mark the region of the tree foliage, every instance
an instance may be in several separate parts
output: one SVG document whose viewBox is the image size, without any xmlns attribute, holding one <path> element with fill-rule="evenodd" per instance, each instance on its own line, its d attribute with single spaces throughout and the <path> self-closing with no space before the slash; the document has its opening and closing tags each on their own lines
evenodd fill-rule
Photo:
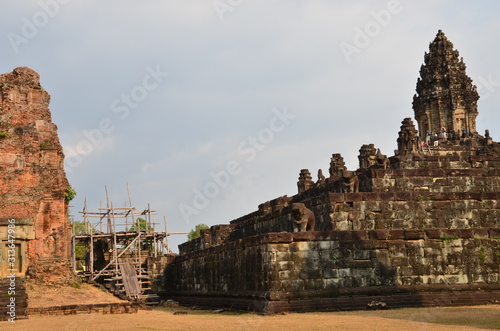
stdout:
<svg viewBox="0 0 500 331">
<path fill-rule="evenodd" d="M 154 231 L 154 229 L 151 225 L 150 227 L 147 223 L 147 220 L 142 218 L 138 218 L 135 220 L 135 224 L 131 227 L 130 227 L 129 231 L 150 231 Z M 137 228 L 137 224 L 139 225 Z M 138 230 L 137 229 L 138 227 Z"/>
<path fill-rule="evenodd" d="M 191 240 L 200 237 L 200 234 L 201 230 L 209 229 L 209 226 L 205 224 L 201 223 L 197 225 L 196 224 L 195 228 L 190 231 L 188 235 L 188 239 Z"/>
<path fill-rule="evenodd" d="M 66 190 L 64 195 L 66 200 L 68 202 L 72 200 L 76 197 L 77 193 L 70 185 Z"/>
</svg>

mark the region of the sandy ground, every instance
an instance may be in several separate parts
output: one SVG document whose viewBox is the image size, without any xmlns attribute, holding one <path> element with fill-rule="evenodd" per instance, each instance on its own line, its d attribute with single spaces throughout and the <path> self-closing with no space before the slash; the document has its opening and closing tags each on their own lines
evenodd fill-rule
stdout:
<svg viewBox="0 0 500 331">
<path fill-rule="evenodd" d="M 87 314 L 68 316 L 31 317 L 25 320 L 17 320 L 15 324 L 8 322 L 0 322 L 0 330 L 62 330 L 66 331 L 89 330 L 410 330 L 414 331 L 423 330 L 467 330 L 500 329 L 500 305 L 490 305 L 486 306 L 398 309 L 394 310 L 321 313 L 308 313 L 304 314 L 292 313 L 285 315 L 261 316 L 248 313 L 226 312 L 219 314 L 214 314 L 209 311 L 196 311 L 188 310 L 186 315 L 173 315 L 174 310 L 170 309 L 147 311 L 142 310 L 135 314 L 117 315 Z M 184 309 L 179 307 L 176 311 Z"/>
<path fill-rule="evenodd" d="M 101 290 L 93 285 L 82 283 L 78 283 L 73 286 L 59 286 L 55 285 L 51 286 L 41 286 L 31 282 L 26 282 L 25 285 L 28 296 L 28 303 L 30 308 L 41 307 L 58 306 L 62 305 L 79 304 L 114 303 L 112 302 L 124 302 L 124 301 L 107 292 Z"/>
<path fill-rule="evenodd" d="M 229 311 L 215 314 L 211 311 L 191 310 L 185 307 L 173 308 L 158 307 L 153 310 L 141 310 L 136 314 L 119 314 L 115 315 L 93 314 L 85 314 L 69 316 L 33 316 L 27 319 L 19 319 L 14 322 L 0 322 L 0 330 L 58 331 L 103 330 L 248 330 L 393 330 L 465 330 L 500 329 L 500 305 L 488 305 L 487 306 L 459 307 L 418 308 L 377 311 L 336 312 L 328 313 L 308 313 L 304 314 L 292 313 L 284 315 L 261 316 L 250 313 L 233 312 Z M 47 286 L 43 287 L 26 283 L 30 307 L 43 307 L 59 305 L 124 302 L 112 295 L 88 284 L 80 284 L 70 287 Z M 177 311 L 184 311 L 188 314 L 173 315 Z"/>
</svg>

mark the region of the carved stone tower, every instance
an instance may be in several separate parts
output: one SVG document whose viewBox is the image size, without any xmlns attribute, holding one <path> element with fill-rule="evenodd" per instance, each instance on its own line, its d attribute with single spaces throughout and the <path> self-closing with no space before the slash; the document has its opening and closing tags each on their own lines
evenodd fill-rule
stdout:
<svg viewBox="0 0 500 331">
<path fill-rule="evenodd" d="M 298 189 L 298 193 L 301 193 L 313 187 L 313 183 L 311 174 L 308 169 L 302 169 L 299 175 L 299 179 L 297 183 Z"/>
<path fill-rule="evenodd" d="M 409 154 L 414 154 L 419 152 L 419 138 L 418 133 L 411 118 L 405 118 L 402 122 L 401 129 L 399 133 L 399 136 L 397 140 L 398 146 L 398 154 L 402 156 Z"/>
<path fill-rule="evenodd" d="M 341 177 L 343 173 L 343 172 L 347 170 L 344 160 L 340 153 L 334 153 L 336 154 L 332 154 L 329 171 L 330 177 L 334 178 L 332 179 L 337 179 Z"/>
<path fill-rule="evenodd" d="M 453 45 L 440 29 L 434 41 L 430 43 L 429 52 L 424 54 L 424 62 L 420 70 L 420 77 L 417 81 L 416 92 L 413 102 L 413 106 L 420 136 L 423 140 L 428 130 L 434 133 L 440 132 L 443 126 L 446 130 L 450 138 L 460 137 L 463 127 L 468 135 L 477 136 L 476 125 L 478 93 L 476 87 L 466 73 L 466 66 L 458 51 L 453 49 Z"/>
</svg>

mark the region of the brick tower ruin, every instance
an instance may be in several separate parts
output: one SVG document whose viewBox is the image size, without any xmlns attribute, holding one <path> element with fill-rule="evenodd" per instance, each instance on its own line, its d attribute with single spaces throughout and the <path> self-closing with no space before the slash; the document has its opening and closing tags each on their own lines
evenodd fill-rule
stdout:
<svg viewBox="0 0 500 331">
<path fill-rule="evenodd" d="M 359 169 L 347 171 L 341 154 L 332 154 L 329 177 L 313 182 L 309 170 L 300 170 L 298 193 L 291 197 L 284 196 L 261 204 L 256 211 L 232 221 L 227 225 L 218 225 L 202 231 L 201 237 L 178 246 L 180 254 L 165 270 L 165 287 L 168 297 L 186 303 L 216 307 L 229 307 L 271 313 L 283 311 L 322 311 L 419 306 L 433 306 L 483 304 L 500 300 L 500 144 L 493 141 L 488 132 L 484 138 L 476 133 L 477 93 L 465 71 L 465 66 L 443 33 L 439 31 L 421 68 L 414 105 L 419 131 L 411 118 L 404 118 L 398 135 L 396 155 L 388 157 L 372 144 L 364 144 L 359 151 Z M 450 139 L 443 137 L 434 144 L 425 144 L 426 131 L 440 132 L 444 126 Z M 312 211 L 314 229 L 308 232 L 297 226 L 311 220 Z M 470 134 L 463 138 L 457 136 L 463 126 Z"/>
<path fill-rule="evenodd" d="M 428 131 L 434 134 L 439 132 L 444 128 L 452 140 L 461 137 L 462 128 L 466 129 L 467 135 L 477 136 L 476 127 L 476 118 L 478 114 L 477 103 L 479 97 L 476 86 L 472 84 L 472 80 L 466 75 L 466 66 L 458 51 L 453 49 L 453 44 L 440 29 L 434 40 L 429 46 L 429 52 L 424 54 L 424 62 L 420 70 L 420 76 L 417 81 L 416 92 L 413 102 L 413 107 L 421 138 L 423 139 Z"/>
<path fill-rule="evenodd" d="M 11 73 L 0 75 L 0 236 L 1 240 L 0 253 L 0 277 L 10 276 L 13 268 L 16 276 L 29 276 L 46 281 L 63 280 L 70 276 L 70 240 L 71 234 L 68 213 L 69 184 L 63 168 L 64 155 L 57 134 L 57 127 L 52 122 L 49 108 L 50 96 L 41 86 L 38 73 L 26 67 L 18 67 Z M 9 244 L 15 244 L 13 251 Z"/>
</svg>

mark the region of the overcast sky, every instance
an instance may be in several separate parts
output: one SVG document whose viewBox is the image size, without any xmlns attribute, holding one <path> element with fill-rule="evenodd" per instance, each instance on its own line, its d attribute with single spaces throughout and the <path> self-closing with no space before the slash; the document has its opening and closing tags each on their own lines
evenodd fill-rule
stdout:
<svg viewBox="0 0 500 331">
<path fill-rule="evenodd" d="M 342 153 L 349 169 L 356 170 L 358 150 L 362 144 L 374 143 L 384 154 L 393 155 L 401 120 L 413 116 L 411 104 L 424 54 L 439 29 L 443 30 L 467 63 L 467 72 L 480 92 L 478 130 L 482 135 L 487 128 L 496 141 L 500 136 L 499 112 L 500 96 L 500 26 L 498 1 L 406 0 L 377 1 L 277 0 L 119 0 L 32 0 L 2 2 L 0 47 L 2 51 L 1 72 L 6 73 L 19 66 L 27 66 L 40 73 L 42 85 L 52 96 L 50 107 L 66 156 L 66 173 L 78 196 L 72 203 L 71 213 L 78 219 L 86 196 L 89 209 L 96 210 L 107 186 L 115 206 L 122 206 L 127 199 L 125 183 L 129 182 L 134 205 L 140 210 L 150 203 L 163 227 L 163 215 L 168 217 L 170 231 L 189 231 L 198 223 L 223 224 L 257 209 L 258 204 L 282 195 L 295 195 L 299 170 L 308 167 L 315 180 L 318 168 L 327 174 L 332 153 Z M 173 249 L 186 240 L 185 234 L 170 238 Z"/>
</svg>

